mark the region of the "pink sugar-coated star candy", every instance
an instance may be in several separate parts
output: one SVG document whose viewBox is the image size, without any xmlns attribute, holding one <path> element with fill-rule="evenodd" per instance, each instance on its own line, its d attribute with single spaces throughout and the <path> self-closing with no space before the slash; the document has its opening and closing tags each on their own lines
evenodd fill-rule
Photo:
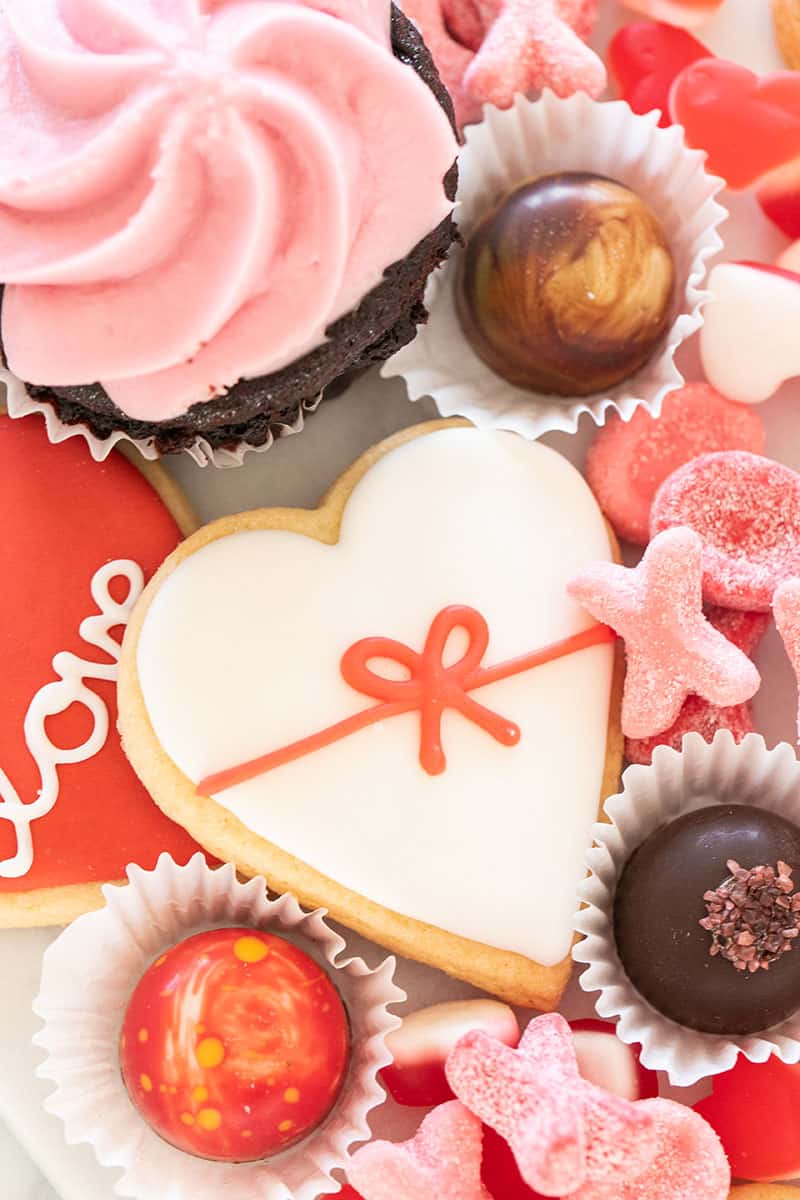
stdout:
<svg viewBox="0 0 800 1200">
<path fill-rule="evenodd" d="M 652 1139 L 657 1151 L 649 1166 L 637 1176 L 622 1178 L 612 1184 L 588 1184 L 571 1195 L 568 1200 L 724 1200 L 728 1197 L 731 1179 L 730 1167 L 718 1137 L 709 1124 L 690 1108 L 666 1099 L 649 1099 L 637 1103 L 635 1107 L 653 1120 Z"/>
<path fill-rule="evenodd" d="M 493 1200 L 481 1182 L 482 1134 L 481 1122 L 458 1101 L 451 1101 L 433 1110 L 424 1120 L 414 1138 L 402 1144 L 375 1141 L 358 1150 L 352 1158 L 348 1172 L 349 1181 L 364 1200 Z"/>
<path fill-rule="evenodd" d="M 800 575 L 800 476 L 789 468 L 767 458 L 738 450 L 700 456 L 671 474 L 658 491 L 651 512 L 651 532 L 654 536 L 675 525 L 693 528 L 703 541 L 703 595 L 707 603 L 743 610 L 769 612 L 776 587 L 787 579 Z"/>
<path fill-rule="evenodd" d="M 797 678 L 800 685 L 800 578 L 793 578 L 780 585 L 775 592 L 773 600 L 773 609 L 776 625 Z M 798 716 L 798 742 L 800 742 L 800 710 Z"/>
<path fill-rule="evenodd" d="M 737 744 L 755 728 L 750 703 L 724 707 L 714 705 L 694 694 L 686 698 L 676 721 L 666 730 L 650 739 L 625 739 L 625 757 L 631 764 L 650 765 L 654 748 L 663 744 L 680 751 L 683 738 L 689 732 L 698 732 L 709 743 L 721 728 L 731 732 Z M 709 622 L 751 658 L 764 635 L 769 623 L 767 614 L 737 611 L 712 607 L 705 612 Z"/>
<path fill-rule="evenodd" d="M 658 419 L 639 407 L 627 423 L 613 412 L 596 435 L 586 458 L 586 478 L 604 513 L 621 539 L 644 545 L 648 543 L 650 510 L 658 488 L 673 471 L 698 455 L 728 449 L 743 449 L 758 454 L 763 453 L 765 438 L 763 423 L 754 410 L 734 403 L 705 383 L 690 383 L 666 396 Z"/>
<path fill-rule="evenodd" d="M 750 700 L 761 680 L 751 661 L 708 622 L 702 610 L 702 540 L 694 530 L 676 527 L 654 538 L 638 566 L 630 569 L 611 563 L 600 563 L 587 567 L 569 584 L 568 593 L 600 621 L 610 625 L 625 642 L 627 666 L 622 709 L 622 730 L 626 737 L 643 738 L 662 732 L 675 721 L 687 696 L 693 693 L 724 707 Z"/>
<path fill-rule="evenodd" d="M 448 1082 L 457 1096 L 491 1128 L 509 1143 L 524 1183 L 545 1196 L 568 1196 L 588 1181 L 617 1181 L 623 1173 L 642 1173 L 658 1149 L 652 1142 L 652 1119 L 631 1102 L 605 1092 L 580 1078 L 570 1027 L 559 1014 L 548 1014 L 530 1022 L 516 1051 L 478 1032 L 465 1035 L 454 1048 L 447 1063 Z"/>
<path fill-rule="evenodd" d="M 502 0 L 496 17 L 487 30 L 484 41 L 465 74 L 464 83 L 470 95 L 481 103 L 490 103 L 500 108 L 510 108 L 516 93 L 528 93 L 550 87 L 558 96 L 566 97 L 580 91 L 596 97 L 605 89 L 607 78 L 604 63 L 584 42 L 575 27 L 586 30 L 592 25 L 597 9 L 597 0 Z"/>
<path fill-rule="evenodd" d="M 626 7 L 658 21 L 686 28 L 694 28 L 701 25 L 713 15 L 722 4 L 724 0 L 622 0 Z"/>
</svg>

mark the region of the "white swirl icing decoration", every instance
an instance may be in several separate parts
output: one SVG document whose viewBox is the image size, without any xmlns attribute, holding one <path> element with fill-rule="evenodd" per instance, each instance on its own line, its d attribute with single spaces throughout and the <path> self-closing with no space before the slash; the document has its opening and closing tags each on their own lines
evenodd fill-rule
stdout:
<svg viewBox="0 0 800 1200">
<path fill-rule="evenodd" d="M 456 156 L 457 144 L 444 111 L 416 71 L 394 58 L 388 38 L 389 0 L 3 0 L 0 11 L 0 279 L 5 285 L 1 330 L 9 367 L 22 379 L 42 386 L 101 383 L 121 410 L 139 420 L 164 420 L 226 391 L 240 379 L 274 372 L 323 342 L 328 325 L 348 311 L 451 210 L 442 181 Z"/>
<path fill-rule="evenodd" d="M 108 655 L 110 663 L 99 663 L 81 658 L 71 652 L 61 652 L 55 655 L 52 665 L 59 680 L 45 684 L 32 699 L 24 719 L 24 737 L 40 774 L 41 786 L 35 801 L 24 802 L 4 771 L 0 767 L 0 819 L 8 821 L 15 827 L 17 851 L 13 857 L 0 861 L 0 878 L 19 878 L 27 874 L 33 863 L 32 824 L 52 811 L 59 796 L 58 766 L 85 762 L 101 751 L 108 735 L 109 719 L 105 702 L 86 685 L 89 680 L 116 681 L 121 648 L 109 632 L 115 627 L 127 625 L 133 606 L 143 590 L 144 578 L 141 566 L 130 560 L 116 560 L 101 567 L 91 580 L 91 594 L 99 611 L 83 620 L 78 630 L 83 641 Z M 83 705 L 93 717 L 92 731 L 81 745 L 65 749 L 53 744 L 46 731 L 46 719 L 64 712 L 73 704 Z M 112 581 L 121 578 L 128 582 L 128 593 L 123 602 L 116 602 L 109 591 Z"/>
</svg>

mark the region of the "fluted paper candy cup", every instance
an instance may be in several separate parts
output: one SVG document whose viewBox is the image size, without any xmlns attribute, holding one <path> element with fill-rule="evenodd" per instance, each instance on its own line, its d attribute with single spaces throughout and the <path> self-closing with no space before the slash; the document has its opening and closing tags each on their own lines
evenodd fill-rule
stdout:
<svg viewBox="0 0 800 1200">
<path fill-rule="evenodd" d="M 153 439 L 134 439 L 119 429 L 101 440 L 83 423 L 68 424 L 61 420 L 52 405 L 37 400 L 29 394 L 24 384 L 5 367 L 0 364 L 0 383 L 5 384 L 7 412 L 11 418 L 21 418 L 35 415 L 44 420 L 49 440 L 56 445 L 75 436 L 86 440 L 93 458 L 99 462 L 104 461 L 120 441 L 134 446 L 145 459 L 151 461 L 162 458 L 156 447 Z M 199 436 L 180 453 L 189 455 L 198 466 L 225 468 L 240 466 L 249 452 L 263 454 L 280 438 L 302 431 L 306 414 L 315 411 L 322 399 L 321 395 L 311 403 L 303 404 L 294 423 L 275 426 L 279 431 L 277 436 L 271 431 L 263 444 L 256 446 L 243 442 L 232 448 L 212 447 L 207 440 Z"/>
<path fill-rule="evenodd" d="M 163 854 L 152 872 L 129 866 L 129 886 L 104 886 L 106 908 L 79 918 L 45 952 L 40 990 L 33 1007 L 45 1024 L 34 1040 L 49 1053 L 38 1074 L 58 1085 L 44 1107 L 63 1121 L 68 1144 L 90 1143 L 101 1165 L 123 1169 L 115 1188 L 117 1195 L 144 1200 L 311 1200 L 339 1189 L 330 1172 L 347 1166 L 350 1145 L 370 1137 L 367 1114 L 385 1099 L 376 1074 L 392 1061 L 385 1045 L 385 1036 L 401 1023 L 386 1007 L 403 1001 L 406 994 L 393 984 L 394 959 L 388 958 L 374 971 L 359 958 L 342 958 L 346 942 L 324 922 L 322 909 L 306 914 L 290 894 L 269 900 L 263 877 L 239 883 L 232 865 L 211 870 L 199 853 L 183 868 Z M 243 925 L 277 933 L 300 946 L 327 971 L 345 1003 L 351 1027 L 351 1054 L 348 1074 L 333 1112 L 304 1141 L 265 1161 L 231 1164 L 192 1157 L 161 1140 L 133 1107 L 122 1079 L 119 1060 L 119 1037 L 128 1000 L 146 968 L 169 947 L 200 930 L 230 925 Z"/>
<path fill-rule="evenodd" d="M 626 1044 L 641 1044 L 641 1063 L 649 1069 L 666 1071 L 673 1086 L 685 1087 L 730 1069 L 740 1053 L 753 1062 L 764 1062 L 773 1054 L 786 1063 L 800 1062 L 800 996 L 797 1014 L 760 1035 L 731 1037 L 702 1033 L 679 1025 L 660 1014 L 640 995 L 626 975 L 616 950 L 613 925 L 613 898 L 622 869 L 634 850 L 654 831 L 684 813 L 716 804 L 745 804 L 764 808 L 800 825 L 800 765 L 792 747 L 784 743 L 769 751 L 760 735 L 748 734 L 738 746 L 729 730 L 721 730 L 709 745 L 697 732 L 686 735 L 680 752 L 664 746 L 655 749 L 651 766 L 631 766 L 624 772 L 622 793 L 608 799 L 603 807 L 609 822 L 594 825 L 594 846 L 588 856 L 589 873 L 578 896 L 584 905 L 576 920 L 576 930 L 585 936 L 573 949 L 574 960 L 587 966 L 579 981 L 584 991 L 598 994 L 595 1005 L 599 1017 L 617 1020 L 617 1034 Z"/>
<path fill-rule="evenodd" d="M 599 426 L 610 408 L 628 420 L 639 405 L 658 415 L 664 396 L 685 382 L 674 361 L 677 349 L 702 323 L 701 310 L 709 295 L 702 288 L 708 261 L 723 246 L 716 229 L 728 214 L 714 199 L 725 183 L 704 172 L 704 153 L 686 148 L 680 127 L 658 128 L 658 113 L 637 116 L 624 101 L 599 103 L 580 93 L 564 100 L 547 91 L 535 102 L 518 95 L 512 109 L 501 111 L 487 105 L 482 123 L 468 128 L 460 160 L 457 219 L 463 237 L 468 238 L 473 227 L 509 191 L 523 181 L 561 171 L 584 171 L 606 176 L 628 186 L 656 212 L 672 251 L 677 276 L 669 328 L 651 358 L 636 374 L 606 392 L 575 398 L 540 394 L 517 387 L 493 372 L 474 352 L 464 334 L 456 311 L 454 289 L 460 253 L 455 250 L 429 280 L 424 302 L 431 316 L 414 341 L 385 363 L 381 375 L 404 377 L 411 400 L 432 396 L 442 416 L 464 416 L 480 427 L 510 430 L 532 440 L 552 430 L 575 432 L 581 415 L 588 412 Z"/>
</svg>

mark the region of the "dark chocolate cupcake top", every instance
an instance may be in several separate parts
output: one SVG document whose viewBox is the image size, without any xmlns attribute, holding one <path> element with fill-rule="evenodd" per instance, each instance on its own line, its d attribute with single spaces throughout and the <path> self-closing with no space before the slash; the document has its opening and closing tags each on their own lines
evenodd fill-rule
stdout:
<svg viewBox="0 0 800 1200">
<path fill-rule="evenodd" d="M 385 269 L 407 256 L 452 211 L 444 181 L 456 155 L 456 141 L 448 116 L 425 81 L 394 54 L 388 0 L 352 6 L 315 3 L 217 3 L 208 13 L 174 0 L 142 0 L 97 35 L 94 4 L 73 0 L 67 19 L 58 7 L 43 17 L 36 6 L 16 5 L 13 19 L 0 13 L 0 120 L 5 138 L 0 190 L 13 197 L 0 247 L 3 345 L 9 368 L 26 383 L 48 389 L 102 384 L 109 398 L 128 418 L 147 423 L 179 418 L 193 406 L 224 395 L 241 380 L 274 374 L 324 344 L 327 330 L 381 283 Z"/>
<path fill-rule="evenodd" d="M 750 805 L 713 805 L 686 814 L 655 831 L 632 855 L 621 873 L 614 904 L 614 931 L 621 964 L 634 986 L 655 1009 L 679 1024 L 704 1032 L 733 1036 L 760 1033 L 790 1017 L 800 1006 L 800 944 L 796 945 L 800 919 L 793 878 L 800 878 L 800 828 L 774 813 Z"/>
</svg>

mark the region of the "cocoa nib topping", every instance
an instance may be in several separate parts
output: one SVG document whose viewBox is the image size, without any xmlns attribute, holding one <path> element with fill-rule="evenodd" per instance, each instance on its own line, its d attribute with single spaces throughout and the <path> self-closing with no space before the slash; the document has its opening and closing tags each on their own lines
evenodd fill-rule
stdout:
<svg viewBox="0 0 800 1200">
<path fill-rule="evenodd" d="M 795 894 L 791 867 L 779 860 L 777 870 L 770 866 L 758 866 L 745 870 L 735 860 L 729 860 L 726 865 L 731 874 L 717 889 L 704 892 L 704 899 L 708 915 L 698 923 L 713 935 L 709 952 L 712 957 L 720 955 L 740 971 L 766 970 L 792 948 L 800 930 L 800 893 Z"/>
</svg>

